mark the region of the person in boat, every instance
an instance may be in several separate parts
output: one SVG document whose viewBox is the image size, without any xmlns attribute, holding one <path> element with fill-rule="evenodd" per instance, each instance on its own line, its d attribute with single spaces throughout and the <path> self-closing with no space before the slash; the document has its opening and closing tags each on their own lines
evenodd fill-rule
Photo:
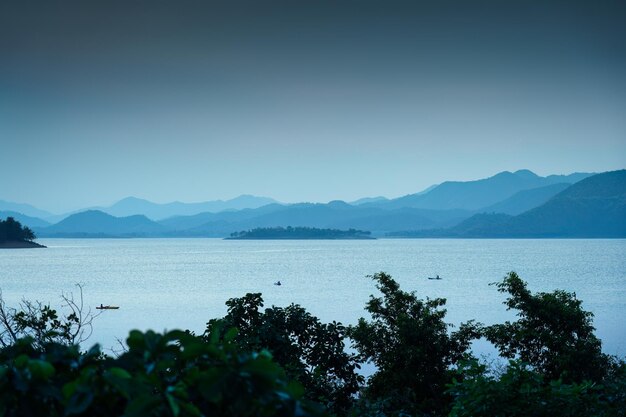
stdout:
<svg viewBox="0 0 626 417">
<path fill-rule="evenodd" d="M 104 308 L 103 304 L 101 303 L 100 305 L 100 309 Z"/>
<path fill-rule="evenodd" d="M 274 285 L 281 286 L 282 285 L 280 281 L 278 281 L 274 283 Z"/>
</svg>

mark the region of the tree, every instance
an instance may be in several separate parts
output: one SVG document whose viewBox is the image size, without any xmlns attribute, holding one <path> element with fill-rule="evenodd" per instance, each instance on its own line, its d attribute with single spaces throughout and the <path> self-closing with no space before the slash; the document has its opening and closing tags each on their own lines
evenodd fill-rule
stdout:
<svg viewBox="0 0 626 417">
<path fill-rule="evenodd" d="M 548 380 L 556 380 L 560 378 L 567 382 L 581 382 L 586 379 L 599 382 L 613 369 L 613 359 L 601 352 L 601 342 L 593 333 L 595 329 L 592 324 L 593 314 L 582 309 L 582 301 L 577 299 L 575 294 L 561 290 L 549 293 L 541 292 L 532 294 L 527 285 L 515 272 L 511 272 L 500 282 L 495 284 L 500 292 L 510 294 L 505 303 L 507 310 L 517 310 L 518 321 L 485 327 L 484 336 L 497 347 L 504 358 L 518 358 L 523 362 L 529 364 Z"/>
<path fill-rule="evenodd" d="M 22 239 L 25 240 L 29 241 L 33 241 L 36 237 L 35 233 L 29 227 L 25 226 L 22 229 Z"/>
<path fill-rule="evenodd" d="M 17 308 L 6 306 L 0 290 L 0 345 L 5 347 L 15 344 L 19 339 L 28 338 L 35 347 L 40 348 L 49 343 L 58 343 L 66 345 L 78 344 L 86 340 L 91 336 L 93 320 L 99 315 L 92 313 L 90 308 L 84 306 L 82 285 L 76 284 L 79 293 L 76 299 L 72 293 L 61 295 L 64 311 L 60 313 L 55 309 L 38 301 L 22 300 Z"/>
<path fill-rule="evenodd" d="M 292 304 L 284 308 L 273 306 L 262 312 L 263 300 L 260 293 L 248 293 L 244 297 L 227 300 L 228 312 L 222 320 L 211 320 L 208 324 L 208 330 L 219 324 L 222 328 L 222 335 L 227 334 L 228 329 L 237 328 L 237 334 L 233 339 L 245 351 L 252 352 L 266 349 L 271 353 L 275 361 L 284 368 L 288 376 L 300 382 L 304 386 L 307 398 L 325 405 L 334 413 L 345 413 L 351 407 L 354 395 L 359 390 L 362 379 L 355 371 L 359 366 L 354 355 L 345 352 L 346 329 L 340 322 L 322 323 L 299 305 Z"/>
<path fill-rule="evenodd" d="M 380 272 L 370 277 L 377 282 L 377 287 L 383 294 L 382 298 L 372 296 L 366 306 L 366 310 L 371 314 L 371 321 L 361 318 L 356 326 L 350 328 L 349 333 L 362 361 L 371 361 L 378 369 L 369 379 L 364 399 L 379 408 L 383 414 L 422 413 L 440 414 L 446 409 L 448 400 L 444 395 L 445 387 L 452 377 L 451 368 L 465 356 L 472 340 L 479 336 L 478 326 L 470 322 L 462 325 L 456 333 L 448 333 L 449 324 L 444 322 L 446 312 L 443 308 L 446 299 L 418 299 L 415 293 L 402 291 L 390 275 Z"/>
<path fill-rule="evenodd" d="M 30 241 L 34 240 L 36 237 L 33 231 L 29 227 L 23 226 L 17 221 L 12 217 L 7 217 L 6 220 L 0 220 L 0 242 L 7 241 L 21 241 L 25 240 Z"/>
</svg>

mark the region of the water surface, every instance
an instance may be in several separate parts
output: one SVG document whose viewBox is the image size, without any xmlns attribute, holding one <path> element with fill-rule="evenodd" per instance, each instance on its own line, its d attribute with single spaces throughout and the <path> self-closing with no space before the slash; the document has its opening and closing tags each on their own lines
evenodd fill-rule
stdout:
<svg viewBox="0 0 626 417">
<path fill-rule="evenodd" d="M 508 271 L 517 271 L 533 291 L 550 291 L 557 288 L 575 292 L 584 302 L 582 307 L 593 312 L 598 335 L 603 339 L 606 352 L 626 357 L 626 240 L 490 240 L 430 239 L 318 241 L 250 241 L 207 239 L 39 239 L 48 249 L 0 250 L 0 287 L 6 302 L 12 306 L 23 297 L 48 302 L 55 306 L 60 304 L 59 293 L 73 291 L 75 283 L 83 283 L 85 303 L 92 308 L 101 303 L 119 305 L 119 310 L 105 312 L 96 319 L 93 335 L 87 344 L 98 342 L 107 348 L 116 345 L 116 338 L 124 339 L 130 329 L 163 329 L 183 328 L 202 333 L 209 318 L 222 317 L 226 311 L 225 300 L 251 292 L 262 292 L 267 306 L 299 303 L 324 321 L 337 320 L 349 325 L 365 314 L 363 308 L 370 294 L 377 294 L 374 283 L 365 276 L 380 271 L 388 272 L 407 290 L 416 291 L 420 297 L 445 297 L 448 301 L 448 320 L 453 324 L 473 318 L 489 325 L 514 317 L 502 304 L 504 298 L 490 283 L 500 280 Z M 436 274 L 445 278 L 437 282 L 426 278 Z M 283 286 L 272 285 L 279 279 Z"/>
</svg>

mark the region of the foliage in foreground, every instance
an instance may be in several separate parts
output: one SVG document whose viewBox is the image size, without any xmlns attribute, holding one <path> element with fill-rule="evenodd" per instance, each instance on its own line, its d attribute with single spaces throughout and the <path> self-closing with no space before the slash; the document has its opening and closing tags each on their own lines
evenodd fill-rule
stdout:
<svg viewBox="0 0 626 417">
<path fill-rule="evenodd" d="M 626 417 L 626 364 L 601 352 L 601 342 L 593 335 L 592 316 L 572 292 L 532 293 L 515 273 L 509 273 L 497 288 L 508 295 L 505 306 L 518 312 L 518 320 L 485 327 L 470 321 L 453 331 L 445 321 L 444 299 L 419 299 L 415 293 L 404 292 L 389 274 L 379 273 L 372 276 L 383 296 L 371 298 L 365 307 L 371 318 L 359 320 L 356 326 L 345 328 L 339 323 L 324 324 L 297 305 L 264 309 L 261 294 L 251 294 L 227 301 L 228 313 L 223 319 L 211 320 L 202 338 L 180 330 L 164 334 L 132 332 L 127 340 L 128 350 L 115 359 L 101 354 L 97 346 L 81 354 L 71 334 L 73 319 L 38 303 L 31 303 L 33 313 L 26 316 L 1 304 L 6 320 L 0 320 L 0 331 L 5 333 L 4 347 L 0 349 L 0 416 L 56 416 L 67 415 L 92 416 L 318 416 L 328 412 L 338 416 L 436 416 L 464 417 L 581 416 Z M 482 336 L 493 342 L 510 364 L 496 372 L 470 356 L 469 343 Z M 361 362 L 375 363 L 377 371 L 365 381 L 355 372 Z M 15 331 L 15 318 L 31 317 L 20 322 L 22 337 L 6 337 L 6 331 Z M 345 344 L 350 338 L 356 354 L 345 352 Z"/>
<path fill-rule="evenodd" d="M 454 399 L 449 417 L 525 417 L 529 416 L 540 417 L 553 417 L 557 416 L 580 417 L 593 416 L 597 417 L 622 416 L 626 415 L 626 366 L 622 365 L 612 376 L 600 384 L 587 380 L 577 383 L 566 383 L 561 379 L 548 379 L 519 360 L 511 360 L 503 373 L 497 377 L 485 367 L 474 360 L 468 362 L 457 370 L 458 377 L 449 386 L 448 392 Z"/>
<path fill-rule="evenodd" d="M 28 338 L 0 352 L 0 415 L 9 416 L 203 416 L 309 416 L 322 415 L 316 409 L 300 400 L 303 390 L 300 384 L 288 381 L 283 370 L 272 359 L 268 352 L 250 353 L 243 352 L 232 341 L 233 331 L 220 340 L 217 332 L 212 332 L 208 342 L 183 331 L 173 331 L 162 335 L 149 331 L 145 334 L 134 330 L 127 339 L 128 351 L 116 359 L 103 357 L 97 346 L 85 353 L 79 353 L 77 346 L 50 344 L 41 349 L 34 349 Z"/>
</svg>

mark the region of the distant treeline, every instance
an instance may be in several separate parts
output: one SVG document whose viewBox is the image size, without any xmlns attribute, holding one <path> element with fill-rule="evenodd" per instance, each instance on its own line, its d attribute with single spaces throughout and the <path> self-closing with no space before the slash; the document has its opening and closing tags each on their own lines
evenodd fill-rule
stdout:
<svg viewBox="0 0 626 417">
<path fill-rule="evenodd" d="M 7 217 L 7 220 L 0 220 L 0 242 L 15 241 L 27 241 L 29 242 L 35 239 L 36 237 L 34 233 L 29 227 L 23 226 L 17 221 L 12 217 Z"/>
<path fill-rule="evenodd" d="M 293 227 L 289 226 L 287 227 L 256 228 L 247 231 L 233 232 L 228 239 L 372 239 L 371 232 L 353 229 L 346 230 L 330 229 L 323 229 L 307 227 Z"/>
</svg>

